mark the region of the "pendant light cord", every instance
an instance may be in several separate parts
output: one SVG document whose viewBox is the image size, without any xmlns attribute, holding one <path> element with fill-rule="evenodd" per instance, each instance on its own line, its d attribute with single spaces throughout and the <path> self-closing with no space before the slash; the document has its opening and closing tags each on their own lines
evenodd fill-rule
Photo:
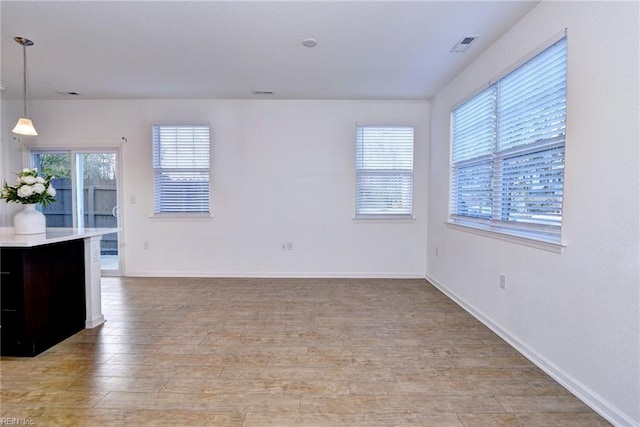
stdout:
<svg viewBox="0 0 640 427">
<path fill-rule="evenodd" d="M 24 106 L 23 104 L 24 112 L 24 116 L 27 117 L 27 103 L 26 99 L 27 95 L 27 68 L 26 51 L 26 47 L 34 45 L 33 41 L 32 41 L 24 37 L 14 37 L 14 41 L 22 45 L 23 49 L 23 96 Z"/>
<path fill-rule="evenodd" d="M 28 117 L 27 114 L 27 104 L 26 100 L 27 90 L 27 77 L 26 79 L 27 71 L 26 50 L 26 44 L 22 44 L 23 48 L 23 94 L 24 106 L 23 104 L 24 110 L 24 117 Z"/>
</svg>

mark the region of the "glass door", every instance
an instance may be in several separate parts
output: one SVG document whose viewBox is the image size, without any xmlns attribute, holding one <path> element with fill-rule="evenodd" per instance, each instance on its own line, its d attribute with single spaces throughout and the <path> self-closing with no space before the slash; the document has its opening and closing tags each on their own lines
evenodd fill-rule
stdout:
<svg viewBox="0 0 640 427">
<path fill-rule="evenodd" d="M 115 152 L 75 152 L 76 198 L 76 208 L 77 228 L 117 228 L 119 224 L 118 215 L 117 156 Z M 101 242 L 101 260 L 103 273 L 110 274 L 117 274 L 120 270 L 118 233 L 111 233 L 103 236 Z"/>
<path fill-rule="evenodd" d="M 118 155 L 117 150 L 86 151 L 63 150 L 59 151 L 32 151 L 33 164 L 41 173 L 54 175 L 52 183 L 56 191 L 56 202 L 42 209 L 47 219 L 47 227 L 108 228 L 119 228 Z M 121 275 L 121 266 L 118 233 L 103 235 L 101 242 L 102 275 Z"/>
</svg>

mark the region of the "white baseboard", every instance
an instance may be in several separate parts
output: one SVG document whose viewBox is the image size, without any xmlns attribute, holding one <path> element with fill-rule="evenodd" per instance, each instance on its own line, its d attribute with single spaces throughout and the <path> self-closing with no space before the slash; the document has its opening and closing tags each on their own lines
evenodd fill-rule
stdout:
<svg viewBox="0 0 640 427">
<path fill-rule="evenodd" d="M 86 319 L 85 322 L 85 328 L 88 329 L 92 329 L 104 323 L 105 319 L 104 315 L 101 314 L 101 315 L 92 319 Z"/>
<path fill-rule="evenodd" d="M 193 277 L 216 278 L 316 278 L 323 279 L 338 278 L 385 279 L 425 279 L 424 273 L 395 273 L 373 272 L 359 273 L 347 272 L 218 272 L 196 272 L 174 271 L 127 271 L 124 277 Z"/>
<path fill-rule="evenodd" d="M 426 280 L 495 333 L 515 349 L 537 366 L 608 421 L 617 426 L 638 427 L 640 424 L 601 396 L 543 356 L 524 342 L 493 321 L 487 316 L 441 284 L 433 277 L 426 275 Z"/>
</svg>

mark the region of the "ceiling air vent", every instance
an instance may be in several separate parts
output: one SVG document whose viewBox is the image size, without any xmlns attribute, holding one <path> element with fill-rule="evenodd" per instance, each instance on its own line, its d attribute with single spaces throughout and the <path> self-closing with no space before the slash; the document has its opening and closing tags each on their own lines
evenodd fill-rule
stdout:
<svg viewBox="0 0 640 427">
<path fill-rule="evenodd" d="M 262 95 L 260 96 L 269 95 L 274 95 L 274 91 L 270 90 L 253 90 L 253 94 L 256 95 Z"/>
<path fill-rule="evenodd" d="M 55 91 L 56 94 L 64 96 L 77 96 L 81 95 L 77 92 L 73 91 Z"/>
<path fill-rule="evenodd" d="M 450 51 L 450 52 L 457 53 L 461 53 L 466 51 L 470 46 L 472 44 L 476 41 L 479 36 L 475 35 L 473 36 L 466 36 L 464 37 L 457 43 L 454 46 Z"/>
</svg>

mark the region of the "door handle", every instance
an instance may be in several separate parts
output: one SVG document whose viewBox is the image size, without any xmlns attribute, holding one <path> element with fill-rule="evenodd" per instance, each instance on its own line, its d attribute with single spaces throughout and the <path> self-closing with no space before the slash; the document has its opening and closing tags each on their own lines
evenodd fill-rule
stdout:
<svg viewBox="0 0 640 427">
<path fill-rule="evenodd" d="M 116 217 L 117 219 L 119 216 L 119 208 L 118 206 L 114 206 L 112 210 L 112 216 Z"/>
</svg>

